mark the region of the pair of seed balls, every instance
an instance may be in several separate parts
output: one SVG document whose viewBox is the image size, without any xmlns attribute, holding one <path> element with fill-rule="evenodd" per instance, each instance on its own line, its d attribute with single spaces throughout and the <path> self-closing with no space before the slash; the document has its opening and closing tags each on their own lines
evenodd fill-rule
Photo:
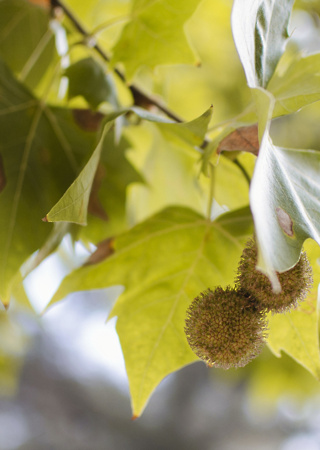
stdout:
<svg viewBox="0 0 320 450">
<path fill-rule="evenodd" d="M 283 312 L 297 306 L 298 303 L 305 299 L 312 286 L 312 270 L 305 253 L 302 253 L 298 262 L 292 269 L 282 273 L 277 273 L 282 290 L 278 295 L 274 293 L 268 277 L 256 270 L 257 258 L 257 248 L 256 243 L 252 238 L 246 245 L 240 260 L 235 289 L 229 286 L 225 289 L 218 287 L 213 291 L 209 289 L 196 297 L 187 310 L 185 332 L 189 345 L 199 358 L 205 361 L 208 365 L 228 369 L 234 367 L 243 367 L 260 353 L 265 342 L 267 330 L 266 312 Z"/>
</svg>

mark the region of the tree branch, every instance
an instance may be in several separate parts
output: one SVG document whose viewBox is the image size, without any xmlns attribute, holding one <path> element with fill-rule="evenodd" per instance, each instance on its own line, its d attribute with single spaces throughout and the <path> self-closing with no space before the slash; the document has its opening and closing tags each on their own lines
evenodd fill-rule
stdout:
<svg viewBox="0 0 320 450">
<path fill-rule="evenodd" d="M 183 122 L 183 119 L 164 105 L 158 100 L 152 96 L 144 92 L 138 87 L 134 85 L 128 85 L 134 99 L 135 105 L 142 105 L 145 107 L 151 106 L 155 106 L 166 115 L 173 120 L 179 123 Z M 94 39 L 92 46 L 97 52 L 106 62 L 110 62 L 110 58 L 108 56 L 95 40 L 94 36 L 93 36 L 88 32 L 64 3 L 60 0 L 51 0 L 51 4 L 52 8 L 61 8 L 65 14 L 73 24 L 76 29 L 89 41 L 90 39 Z M 125 76 L 117 68 L 113 68 L 114 71 L 121 80 L 126 83 Z"/>
<path fill-rule="evenodd" d="M 134 84 L 128 86 L 132 94 L 135 105 L 140 105 L 147 109 L 150 106 L 155 106 L 168 117 L 178 123 L 184 122 L 184 120 L 174 112 L 161 103 L 161 102 L 152 96 L 146 93 L 140 88 Z M 79 33 L 83 35 L 88 42 L 92 41 L 92 46 L 102 58 L 105 62 L 111 62 L 109 57 L 96 41 L 95 37 L 87 31 L 71 11 L 61 0 L 51 0 L 51 5 L 52 9 L 57 8 L 61 8 L 65 15 L 67 16 Z M 233 162 L 239 167 L 249 184 L 250 184 L 250 178 L 244 168 L 236 158 Z M 122 72 L 115 68 L 113 68 L 114 71 L 121 80 L 126 84 L 127 84 L 125 77 Z M 205 149 L 209 142 L 206 138 L 201 146 L 202 151 Z"/>
</svg>

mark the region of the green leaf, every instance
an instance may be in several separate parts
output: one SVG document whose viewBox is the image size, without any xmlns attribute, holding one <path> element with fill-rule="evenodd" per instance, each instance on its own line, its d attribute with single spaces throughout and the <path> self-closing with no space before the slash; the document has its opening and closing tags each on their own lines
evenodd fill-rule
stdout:
<svg viewBox="0 0 320 450">
<path fill-rule="evenodd" d="M 110 317 L 117 316 L 117 329 L 125 359 L 132 399 L 133 414 L 137 416 L 141 414 L 153 390 L 166 375 L 197 359 L 188 346 L 184 333 L 185 312 L 190 302 L 201 290 L 221 284 L 225 285 L 233 282 L 236 266 L 242 250 L 242 245 L 252 230 L 251 214 L 248 208 L 221 215 L 215 222 L 210 222 L 191 210 L 183 208 L 170 208 L 156 215 L 115 240 L 115 253 L 100 264 L 82 267 L 65 278 L 52 300 L 51 304 L 60 300 L 70 293 L 78 290 L 99 289 L 114 285 L 124 285 L 125 290 L 116 303 Z"/>
<path fill-rule="evenodd" d="M 128 130 L 127 134 L 132 144 L 134 151 L 129 153 L 136 162 L 136 167 L 143 176 L 146 182 L 144 185 L 131 185 L 128 194 L 128 214 L 132 224 L 142 221 L 159 211 L 169 206 L 179 205 L 192 208 L 202 214 L 206 209 L 208 201 L 207 195 L 208 191 L 208 178 L 199 175 L 199 153 L 182 141 L 176 142 L 176 138 L 172 139 L 172 133 L 169 139 L 164 137 L 155 124 L 144 122 L 138 127 Z"/>
<path fill-rule="evenodd" d="M 274 272 L 283 272 L 295 265 L 298 260 L 303 243 L 309 236 L 320 244 L 320 210 L 319 206 L 320 190 L 318 180 L 318 176 L 320 168 L 320 152 L 313 150 L 302 150 L 281 148 L 274 145 L 266 132 L 261 145 L 250 190 L 250 204 L 254 219 L 259 251 L 258 267 L 273 280 L 274 286 L 279 288 Z"/>
<path fill-rule="evenodd" d="M 305 244 L 304 248 L 314 269 L 314 285 L 312 291 L 306 300 L 298 309 L 284 314 L 279 314 L 271 316 L 269 322 L 269 336 L 268 343 L 269 347 L 276 356 L 281 356 L 281 350 L 283 350 L 313 374 L 320 381 L 320 369 L 318 319 L 318 288 L 320 280 L 320 273 L 317 261 L 318 261 L 320 254 L 319 246 L 313 241 L 309 240 Z"/>
<path fill-rule="evenodd" d="M 40 81 L 56 54 L 54 36 L 49 27 L 49 15 L 42 8 L 32 5 L 28 2 L 19 0 L 2 0 L 0 3 L 0 56 L 9 66 L 13 71 L 19 74 L 29 87 L 34 87 Z"/>
<path fill-rule="evenodd" d="M 87 214 L 90 195 L 93 182 L 96 173 L 102 150 L 105 137 L 112 125 L 112 123 L 106 124 L 100 140 L 89 160 L 78 176 L 75 180 L 55 205 L 51 209 L 44 219 L 48 222 L 57 222 L 61 221 L 75 223 L 82 225 L 87 225 Z"/>
<path fill-rule="evenodd" d="M 118 142 L 116 142 L 115 135 L 115 130 L 111 129 L 105 137 L 99 165 L 94 179 L 89 202 L 88 215 L 87 219 L 88 223 L 88 227 L 81 227 L 79 236 L 82 240 L 91 242 L 95 244 L 109 237 L 117 235 L 127 230 L 129 226 L 129 220 L 127 210 L 127 193 L 128 189 L 133 183 L 137 186 L 144 183 L 144 179 L 130 163 L 126 155 L 128 149 L 131 148 L 131 155 L 135 156 L 136 149 L 132 149 L 132 144 L 123 134 Z"/>
<path fill-rule="evenodd" d="M 219 161 L 213 172 L 214 182 L 214 197 L 218 204 L 226 207 L 231 210 L 237 208 L 243 207 L 249 203 L 249 185 L 238 166 L 227 158 L 220 156 Z"/>
<path fill-rule="evenodd" d="M 1 138 L 0 149 L 0 207 L 1 211 L 0 230 L 0 298 L 6 305 L 9 301 L 11 283 L 20 266 L 32 253 L 43 245 L 51 231 L 51 227 L 40 220 L 62 195 L 78 173 L 80 163 L 92 150 L 96 134 L 85 132 L 75 123 L 72 112 L 61 108 L 49 108 L 35 98 L 20 84 L 16 81 L 6 66 L 0 62 L 0 134 Z"/>
<path fill-rule="evenodd" d="M 142 119 L 155 123 L 162 133 L 166 136 L 170 135 L 171 139 L 174 137 L 178 140 L 182 141 L 192 146 L 200 146 L 203 142 L 212 116 L 213 108 L 212 106 L 197 118 L 189 122 L 177 123 L 169 119 L 159 116 L 141 108 L 135 106 L 128 108 L 123 108 L 106 115 L 106 120 L 109 121 L 129 112 L 133 112 Z"/>
<path fill-rule="evenodd" d="M 279 67 L 268 85 L 268 89 L 274 96 L 276 100 L 275 108 L 273 113 L 273 117 L 277 117 L 283 115 L 290 114 L 297 111 L 301 108 L 319 100 L 320 96 L 320 54 L 311 55 L 304 57 L 300 54 L 292 60 L 286 61 L 285 67 Z M 279 65 L 281 66 L 281 60 Z"/>
<path fill-rule="evenodd" d="M 284 0 L 280 1 L 276 0 L 235 0 L 232 12 L 232 28 L 235 44 L 244 69 L 249 87 L 261 87 L 266 88 L 275 70 L 277 64 L 283 52 L 288 35 L 287 28 L 294 0 Z"/>
<path fill-rule="evenodd" d="M 97 61 L 90 57 L 81 60 L 68 67 L 65 71 L 65 75 L 68 77 L 69 81 L 68 97 L 71 99 L 79 95 L 83 96 L 92 107 L 95 108 L 102 102 L 108 101 L 111 91 L 106 74 L 101 66 Z"/>
<path fill-rule="evenodd" d="M 122 62 L 126 70 L 127 79 L 130 80 L 140 66 L 145 65 L 152 68 L 160 64 L 170 64 L 195 63 L 195 57 L 189 46 L 184 30 L 184 25 L 194 12 L 199 4 L 199 0 L 176 0 L 172 2 L 165 0 L 152 1 L 146 0 L 134 0 L 132 5 L 131 18 L 130 22 L 124 27 L 120 38 L 113 50 L 112 64 Z"/>
</svg>

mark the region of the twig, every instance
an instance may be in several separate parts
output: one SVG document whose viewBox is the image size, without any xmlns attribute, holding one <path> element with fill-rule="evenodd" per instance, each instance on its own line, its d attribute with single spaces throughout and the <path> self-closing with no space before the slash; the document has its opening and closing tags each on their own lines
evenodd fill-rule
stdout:
<svg viewBox="0 0 320 450">
<path fill-rule="evenodd" d="M 182 118 L 165 106 L 155 98 L 145 92 L 135 85 L 132 84 L 128 86 L 132 94 L 135 105 L 142 105 L 146 108 L 151 105 L 156 107 L 168 117 L 178 123 L 185 122 Z M 61 8 L 65 14 L 73 24 L 76 29 L 89 41 L 92 39 L 93 44 L 92 46 L 102 58 L 105 62 L 111 62 L 109 57 L 96 41 L 94 36 L 88 32 L 64 3 L 60 0 L 51 0 L 51 4 L 52 8 Z M 250 186 L 250 178 L 245 169 L 239 161 L 236 158 L 233 162 L 239 167 Z M 115 68 L 112 69 L 123 82 L 127 84 L 125 77 L 122 72 Z M 209 142 L 206 138 L 200 148 L 204 150 Z"/>
<path fill-rule="evenodd" d="M 250 187 L 251 179 L 249 175 L 246 170 L 242 164 L 238 159 L 234 159 L 233 161 L 235 165 L 237 165 L 241 171 L 247 181 Z"/>
<path fill-rule="evenodd" d="M 155 106 L 170 118 L 175 121 L 179 123 L 183 122 L 182 118 L 165 106 L 158 101 L 158 100 L 142 91 L 140 88 L 134 85 L 128 85 L 129 88 L 133 96 L 135 104 L 142 104 L 146 106 L 151 105 Z M 61 0 L 51 0 L 51 4 L 52 8 L 61 8 L 66 16 L 70 19 L 76 29 L 88 40 L 92 39 L 93 37 L 83 26 L 69 9 Z M 95 40 L 92 46 L 106 62 L 110 62 L 110 58 L 108 56 Z M 112 69 L 125 84 L 126 82 L 125 76 L 116 68 Z"/>
</svg>

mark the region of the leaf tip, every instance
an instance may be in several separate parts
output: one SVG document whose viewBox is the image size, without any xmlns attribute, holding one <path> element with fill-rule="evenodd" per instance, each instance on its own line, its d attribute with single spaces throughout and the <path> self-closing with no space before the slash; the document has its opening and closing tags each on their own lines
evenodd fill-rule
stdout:
<svg viewBox="0 0 320 450">
<path fill-rule="evenodd" d="M 43 222 L 49 222 L 48 217 L 47 219 L 47 215 L 41 219 Z"/>
<path fill-rule="evenodd" d="M 132 421 L 134 421 L 139 418 L 139 416 L 134 414 L 131 418 Z"/>
</svg>

